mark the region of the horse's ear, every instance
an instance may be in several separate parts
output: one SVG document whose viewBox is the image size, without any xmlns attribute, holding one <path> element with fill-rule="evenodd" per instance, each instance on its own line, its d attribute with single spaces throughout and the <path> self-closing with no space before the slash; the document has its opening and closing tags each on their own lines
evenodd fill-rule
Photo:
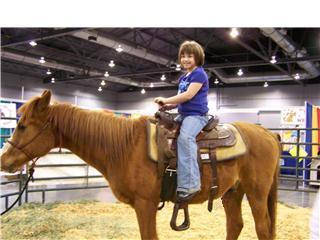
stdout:
<svg viewBox="0 0 320 240">
<path fill-rule="evenodd" d="M 48 106 L 50 102 L 51 98 L 51 91 L 49 90 L 45 90 L 42 94 L 37 105 L 38 109 L 41 111 L 45 110 Z"/>
<path fill-rule="evenodd" d="M 50 94 L 51 97 L 51 91 L 49 90 L 44 90 L 44 91 L 41 96 L 42 97 L 48 94 Z"/>
</svg>

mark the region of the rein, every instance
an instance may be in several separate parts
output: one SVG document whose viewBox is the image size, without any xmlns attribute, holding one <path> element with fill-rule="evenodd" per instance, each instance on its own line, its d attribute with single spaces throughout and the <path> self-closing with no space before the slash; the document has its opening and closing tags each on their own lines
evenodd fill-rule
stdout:
<svg viewBox="0 0 320 240">
<path fill-rule="evenodd" d="M 35 159 L 37 160 L 32 160 L 33 162 L 29 170 L 29 176 L 22 190 L 17 198 L 14 203 L 12 203 L 10 207 L 4 211 L 2 213 L 1 211 L 1 216 L 3 215 L 13 208 L 14 206 L 19 200 L 22 196 L 22 195 L 24 192 L 30 180 L 33 182 L 34 180 L 33 176 L 35 164 L 36 162 L 39 158 Z"/>
<path fill-rule="evenodd" d="M 39 137 L 42 132 L 48 127 L 49 123 L 50 122 L 46 122 L 44 125 L 36 135 L 28 142 L 21 146 L 19 146 L 11 141 L 10 140 L 6 141 L 15 148 L 17 149 L 26 155 L 32 162 L 31 166 L 29 169 L 29 176 L 22 190 L 17 198 L 13 204 L 7 209 L 1 213 L 1 216 L 13 208 L 16 203 L 18 202 L 25 190 L 30 180 L 33 182 L 34 180 L 33 176 L 34 172 L 34 168 L 37 161 L 40 157 L 35 158 L 31 157 L 31 156 L 24 148 L 34 141 L 37 137 Z M 59 146 L 61 151 L 61 140 L 62 136 L 60 135 L 59 142 L 60 140 Z"/>
</svg>

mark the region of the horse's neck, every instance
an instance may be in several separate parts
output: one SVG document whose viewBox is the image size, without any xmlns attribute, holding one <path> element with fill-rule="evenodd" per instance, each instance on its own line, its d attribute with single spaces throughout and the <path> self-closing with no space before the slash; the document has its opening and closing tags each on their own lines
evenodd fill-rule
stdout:
<svg viewBox="0 0 320 240">
<path fill-rule="evenodd" d="M 84 148 L 76 144 L 72 139 L 72 138 L 62 133 L 61 135 L 60 144 L 62 148 L 65 148 L 69 150 L 78 156 L 82 159 L 86 161 L 86 162 L 90 164 L 90 162 L 88 162 L 91 156 L 90 151 L 84 151 Z M 88 161 L 86 160 L 87 158 L 88 160 Z"/>
<path fill-rule="evenodd" d="M 92 165 L 100 171 L 110 166 L 109 160 L 113 166 L 123 163 L 123 159 L 127 157 L 126 154 L 130 153 L 130 149 L 132 148 L 130 141 L 134 138 L 132 129 L 141 124 L 134 124 L 133 122 L 116 119 L 112 119 L 111 115 L 104 115 L 100 113 L 80 109 L 72 106 L 64 105 L 58 105 L 52 107 L 52 120 L 58 141 L 60 146 L 68 149 L 74 153 L 90 165 Z M 117 128 L 110 124 L 110 121 L 123 123 L 120 128 L 119 125 Z M 120 132 L 118 136 L 111 134 L 116 132 Z M 78 124 L 81 122 L 89 125 Z M 114 154 L 117 150 L 119 154 Z M 123 129 L 128 129 L 127 131 L 123 131 Z"/>
<path fill-rule="evenodd" d="M 85 139 L 89 137 L 89 132 L 86 134 L 81 134 L 81 136 L 84 140 L 82 141 L 75 141 L 75 132 L 83 131 L 84 133 L 83 129 L 80 129 L 80 125 L 75 121 L 78 121 L 74 115 L 81 111 L 83 111 L 81 115 L 83 116 L 91 114 L 89 111 L 87 113 L 80 109 L 70 105 L 62 104 L 58 104 L 52 107 L 52 119 L 53 129 L 55 130 L 57 147 L 65 148 L 71 151 L 90 165 L 95 166 L 97 161 L 98 161 L 97 156 L 97 152 L 101 151 L 99 148 L 98 144 L 96 144 L 94 149 L 86 145 L 85 144 Z M 61 123 L 64 122 L 64 124 Z"/>
<path fill-rule="evenodd" d="M 89 149 L 85 147 L 82 147 L 76 144 L 68 137 L 64 136 L 62 142 L 62 147 L 67 149 L 69 150 L 80 158 L 84 161 L 89 165 L 94 167 L 102 173 L 106 173 L 109 164 L 108 163 L 105 158 L 99 158 L 98 153 L 97 149 Z M 100 163 L 104 162 L 103 163 L 103 164 Z"/>
</svg>

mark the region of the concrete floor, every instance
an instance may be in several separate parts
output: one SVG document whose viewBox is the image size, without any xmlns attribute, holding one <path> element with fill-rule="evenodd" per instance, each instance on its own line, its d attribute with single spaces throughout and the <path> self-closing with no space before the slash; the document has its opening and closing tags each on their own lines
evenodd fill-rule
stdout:
<svg viewBox="0 0 320 240">
<path fill-rule="evenodd" d="M 300 192 L 288 191 L 280 190 L 278 193 L 278 202 L 285 203 L 286 205 L 293 206 L 298 206 L 303 207 L 312 208 L 313 205 L 316 197 L 316 193 Z"/>
</svg>

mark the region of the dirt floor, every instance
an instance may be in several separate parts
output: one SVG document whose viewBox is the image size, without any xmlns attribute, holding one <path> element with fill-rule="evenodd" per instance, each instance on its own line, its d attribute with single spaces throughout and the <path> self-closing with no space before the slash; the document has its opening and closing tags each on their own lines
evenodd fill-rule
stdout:
<svg viewBox="0 0 320 240">
<path fill-rule="evenodd" d="M 88 239 L 140 239 L 139 232 L 134 210 L 125 204 L 119 203 L 107 203 L 91 201 L 82 201 L 78 202 L 58 203 L 45 204 L 35 203 L 26 204 L 13 210 L 1 218 L 1 239 L 11 240 L 24 239 L 44 239 L 48 240 L 65 239 L 71 240 Z M 221 201 L 218 200 L 214 202 L 214 209 L 212 213 L 207 212 L 207 203 L 189 206 L 191 225 L 189 230 L 182 232 L 176 232 L 172 230 L 169 225 L 173 204 L 166 204 L 165 208 L 158 213 L 157 220 L 157 230 L 160 239 L 225 239 L 226 234 L 225 225 L 225 217 Z M 307 208 L 293 207 L 278 203 L 277 234 L 276 239 L 290 240 L 309 239 L 309 219 L 311 215 L 311 209 Z M 254 227 L 254 223 L 248 203 L 244 200 L 242 208 L 244 223 L 244 227 L 240 235 L 239 239 L 257 239 Z"/>
</svg>

